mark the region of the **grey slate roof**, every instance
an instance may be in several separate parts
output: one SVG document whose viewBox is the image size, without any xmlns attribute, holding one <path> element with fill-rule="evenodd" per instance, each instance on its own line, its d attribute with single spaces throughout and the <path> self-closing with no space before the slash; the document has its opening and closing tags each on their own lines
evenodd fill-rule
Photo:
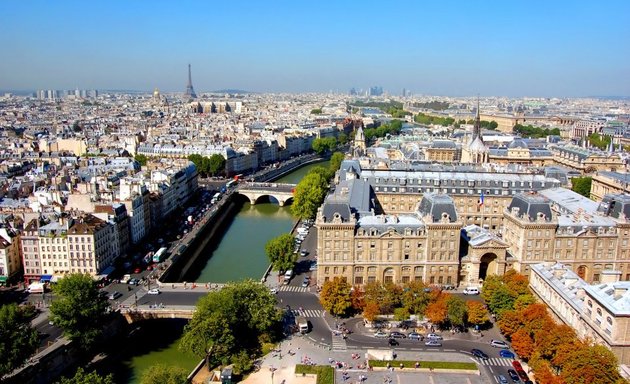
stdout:
<svg viewBox="0 0 630 384">
<path fill-rule="evenodd" d="M 526 193 L 519 193 L 514 196 L 507 209 L 511 212 L 513 208 L 518 208 L 518 216 L 521 217 L 525 216 L 531 220 L 536 220 L 540 213 L 544 215 L 546 221 L 551 221 L 552 217 L 551 207 L 549 201 L 544 197 L 539 195 Z"/>
<path fill-rule="evenodd" d="M 431 216 L 433 222 L 440 222 L 444 214 L 448 214 L 450 223 L 457 221 L 457 215 L 454 202 L 450 196 L 442 194 L 430 193 L 425 193 L 420 203 L 418 210 L 422 218 L 427 215 Z"/>
</svg>

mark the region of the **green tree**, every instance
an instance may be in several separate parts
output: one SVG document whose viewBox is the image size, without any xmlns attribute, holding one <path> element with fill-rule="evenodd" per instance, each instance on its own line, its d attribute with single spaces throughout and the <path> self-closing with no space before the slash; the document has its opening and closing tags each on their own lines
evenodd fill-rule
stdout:
<svg viewBox="0 0 630 384">
<path fill-rule="evenodd" d="M 588 136 L 589 143 L 593 146 L 601 150 L 606 150 L 609 145 L 611 141 L 611 137 L 609 136 L 601 135 L 597 133 L 592 133 L 592 134 Z"/>
<path fill-rule="evenodd" d="M 147 164 L 148 158 L 143 154 L 137 154 L 134 156 L 134 160 L 138 162 L 141 166 L 145 166 Z"/>
<path fill-rule="evenodd" d="M 202 172 L 203 162 L 203 156 L 202 156 L 198 154 L 190 154 L 187 159 L 195 164 L 196 168 L 199 173 L 204 173 Z"/>
<path fill-rule="evenodd" d="M 188 372 L 182 368 L 175 366 L 169 366 L 158 364 L 159 365 L 154 365 L 145 370 L 140 381 L 140 384 L 185 384 L 187 381 Z"/>
<path fill-rule="evenodd" d="M 338 136 L 338 141 L 340 145 L 345 145 L 348 141 L 348 137 L 344 132 L 340 132 Z"/>
<path fill-rule="evenodd" d="M 276 308 L 276 300 L 265 286 L 252 280 L 248 280 L 236 283 L 228 283 L 219 291 L 210 292 L 199 300 L 192 318 L 185 327 L 180 343 L 180 349 L 207 359 L 209 367 L 218 364 L 226 364 L 238 358 L 239 353 L 244 351 L 250 355 L 260 352 L 263 340 L 276 340 L 281 330 L 281 315 L 280 310 Z"/>
<path fill-rule="evenodd" d="M 459 297 L 455 296 L 450 296 L 447 300 L 447 305 L 448 319 L 451 324 L 455 326 L 463 326 L 466 320 L 467 308 L 465 301 Z"/>
<path fill-rule="evenodd" d="M 95 343 L 100 336 L 108 305 L 106 299 L 101 296 L 95 281 L 89 274 L 69 274 L 61 279 L 53 288 L 56 297 L 50 308 L 52 321 L 64 331 L 64 335 L 72 341 L 76 341 L 81 348 L 88 349 Z"/>
<path fill-rule="evenodd" d="M 389 314 L 393 313 L 394 309 L 399 306 L 402 293 L 402 288 L 392 283 L 368 282 L 364 287 L 365 294 L 364 298 L 366 303 L 369 302 L 376 303 L 379 307 L 379 314 Z"/>
<path fill-rule="evenodd" d="M 334 277 L 333 280 L 329 280 L 324 283 L 320 296 L 320 302 L 323 308 L 331 314 L 331 315 L 344 317 L 348 315 L 352 307 L 351 290 L 350 284 L 340 277 Z"/>
<path fill-rule="evenodd" d="M 401 308 L 395 308 L 394 311 L 394 320 L 397 321 L 404 321 L 409 319 L 410 318 L 410 314 L 407 308 L 403 307 L 399 307 Z"/>
<path fill-rule="evenodd" d="M 78 368 L 75 374 L 72 378 L 63 378 L 56 384 L 114 384 L 113 378 L 111 374 L 104 377 L 100 375 L 94 371 L 87 373 L 82 368 Z"/>
<path fill-rule="evenodd" d="M 288 232 L 268 241 L 265 246 L 265 251 L 271 263 L 276 270 L 283 271 L 293 268 L 297 257 L 297 255 L 293 253 L 294 243 L 294 237 Z"/>
<path fill-rule="evenodd" d="M 314 151 L 318 154 L 320 155 L 324 153 L 327 149 L 327 146 L 325 142 L 322 138 L 315 138 L 312 142 L 311 146 Z"/>
<path fill-rule="evenodd" d="M 314 108 L 316 109 L 312 109 L 310 113 L 314 115 L 318 115 L 322 114 L 322 109 L 320 108 Z"/>
<path fill-rule="evenodd" d="M 15 304 L 8 304 L 0 306 L 0 356 L 3 356 L 0 360 L 0 378 L 21 366 L 36 350 L 39 341 L 38 332 L 30 327 L 30 320 L 27 312 L 22 309 Z"/>
<path fill-rule="evenodd" d="M 335 152 L 331 157 L 330 161 L 330 165 L 329 167 L 332 172 L 335 172 L 340 169 L 340 167 L 342 162 L 345 158 L 344 154 L 340 152 Z"/>
<path fill-rule="evenodd" d="M 294 194 L 294 201 L 291 207 L 291 212 L 296 216 L 305 219 L 311 219 L 315 218 L 318 208 L 324 201 L 328 188 L 328 181 L 318 173 L 310 172 L 296 186 Z"/>
<path fill-rule="evenodd" d="M 592 177 L 584 176 L 586 177 L 575 177 L 571 179 L 572 191 L 577 193 L 590 199 L 590 194 L 592 181 Z"/>
<path fill-rule="evenodd" d="M 221 174 L 225 171 L 226 160 L 225 159 L 222 155 L 218 154 L 214 154 L 210 156 L 209 161 L 209 173 L 213 175 L 214 176 Z"/>
<path fill-rule="evenodd" d="M 409 313 L 420 316 L 424 315 L 426 308 L 430 301 L 429 294 L 425 290 L 426 286 L 420 281 L 414 281 L 407 282 L 403 287 L 403 292 L 401 298 L 402 306 L 407 309 Z"/>
</svg>

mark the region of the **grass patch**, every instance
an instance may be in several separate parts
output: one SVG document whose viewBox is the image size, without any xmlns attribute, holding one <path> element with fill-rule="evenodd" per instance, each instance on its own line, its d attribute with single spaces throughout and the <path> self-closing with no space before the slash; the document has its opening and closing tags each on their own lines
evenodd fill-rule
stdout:
<svg viewBox="0 0 630 384">
<path fill-rule="evenodd" d="M 321 365 L 317 366 L 298 364 L 295 368 L 295 374 L 313 374 L 317 375 L 316 384 L 334 384 L 334 369 L 330 366 L 325 366 Z"/>
<path fill-rule="evenodd" d="M 420 362 L 420 368 L 447 369 L 472 370 L 476 370 L 478 366 L 474 363 L 470 362 L 452 362 L 432 361 L 411 361 L 397 360 L 393 361 L 375 360 L 370 360 L 369 365 L 373 367 L 387 367 L 388 362 L 393 368 L 399 368 L 401 363 L 403 364 L 404 368 L 415 368 L 416 362 Z"/>
</svg>

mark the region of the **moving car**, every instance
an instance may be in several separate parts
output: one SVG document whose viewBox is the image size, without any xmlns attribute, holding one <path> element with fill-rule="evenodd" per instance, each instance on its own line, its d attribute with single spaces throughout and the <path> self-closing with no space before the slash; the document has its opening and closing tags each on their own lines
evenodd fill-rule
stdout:
<svg viewBox="0 0 630 384">
<path fill-rule="evenodd" d="M 391 332 L 390 334 L 390 338 L 395 338 L 393 339 L 400 338 L 406 338 L 406 335 L 400 332 Z"/>
<path fill-rule="evenodd" d="M 147 293 L 147 294 L 152 295 L 158 295 L 160 294 L 160 290 L 157 288 L 154 288 L 150 289 Z"/>
<path fill-rule="evenodd" d="M 301 250 L 300 253 L 300 254 L 302 257 L 306 257 L 308 254 L 309 253 L 305 250 Z"/>
<path fill-rule="evenodd" d="M 502 341 L 493 339 L 493 340 L 490 341 L 490 344 L 492 347 L 505 349 L 509 349 L 509 345 L 506 343 Z"/>
<path fill-rule="evenodd" d="M 119 293 L 121 292 L 115 291 L 111 293 L 110 293 L 108 298 L 110 299 L 108 300 L 115 300 L 123 294 Z"/>
<path fill-rule="evenodd" d="M 499 375 L 497 378 L 498 382 L 501 384 L 508 384 L 508 382 L 504 375 Z"/>
<path fill-rule="evenodd" d="M 482 351 L 478 349 L 472 349 L 471 352 L 473 355 L 473 356 L 486 360 L 490 357 L 487 354 Z"/>
<path fill-rule="evenodd" d="M 133 278 L 128 281 L 129 286 L 130 285 L 139 285 L 140 281 L 140 280 L 136 278 Z"/>
<path fill-rule="evenodd" d="M 308 287 L 309 285 L 310 280 L 308 276 L 305 276 L 302 283 L 302 287 Z"/>
<path fill-rule="evenodd" d="M 424 337 L 420 334 L 416 332 L 411 332 L 413 333 L 409 333 L 407 337 L 411 340 L 417 340 L 422 341 Z"/>
<path fill-rule="evenodd" d="M 428 339 L 435 340 L 442 340 L 443 338 L 443 337 L 434 333 L 430 333 L 426 335 L 427 340 Z"/>
<path fill-rule="evenodd" d="M 500 357 L 513 359 L 515 358 L 515 354 L 512 352 L 506 349 L 501 349 L 499 353 Z"/>
<path fill-rule="evenodd" d="M 396 340 L 392 338 L 391 337 L 388 341 L 389 346 L 398 346 L 399 344 L 400 343 Z"/>
<path fill-rule="evenodd" d="M 388 338 L 389 336 L 386 332 L 382 331 L 378 331 L 373 335 L 377 338 Z"/>
<path fill-rule="evenodd" d="M 425 343 L 426 346 L 438 347 L 442 346 L 442 344 L 439 340 L 433 339 L 428 339 Z"/>
<path fill-rule="evenodd" d="M 520 379 L 518 375 L 515 370 L 509 369 L 507 372 L 513 382 L 516 383 L 520 381 Z"/>
<path fill-rule="evenodd" d="M 278 293 L 278 289 L 276 288 L 270 288 L 270 293 L 272 294 L 276 294 Z"/>
</svg>

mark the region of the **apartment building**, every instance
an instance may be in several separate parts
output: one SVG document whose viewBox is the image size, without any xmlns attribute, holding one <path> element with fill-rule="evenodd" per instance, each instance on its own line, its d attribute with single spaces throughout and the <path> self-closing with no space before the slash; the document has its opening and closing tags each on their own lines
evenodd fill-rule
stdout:
<svg viewBox="0 0 630 384">
<path fill-rule="evenodd" d="M 590 193 L 590 198 L 596 201 L 601 201 L 606 194 L 619 194 L 623 193 L 627 194 L 630 193 L 630 175 L 626 173 L 606 171 L 600 171 L 592 176 L 591 190 Z"/>
<path fill-rule="evenodd" d="M 594 285 L 589 285 L 574 272 L 570 266 L 557 262 L 534 264 L 531 268 L 530 287 L 539 300 L 546 304 L 556 319 L 572 327 L 580 338 L 587 338 L 612 350 L 621 364 L 630 364 L 630 333 L 626 332 L 630 325 L 630 281 L 619 281 L 620 273 L 614 270 L 603 270 L 601 283 Z"/>
</svg>

